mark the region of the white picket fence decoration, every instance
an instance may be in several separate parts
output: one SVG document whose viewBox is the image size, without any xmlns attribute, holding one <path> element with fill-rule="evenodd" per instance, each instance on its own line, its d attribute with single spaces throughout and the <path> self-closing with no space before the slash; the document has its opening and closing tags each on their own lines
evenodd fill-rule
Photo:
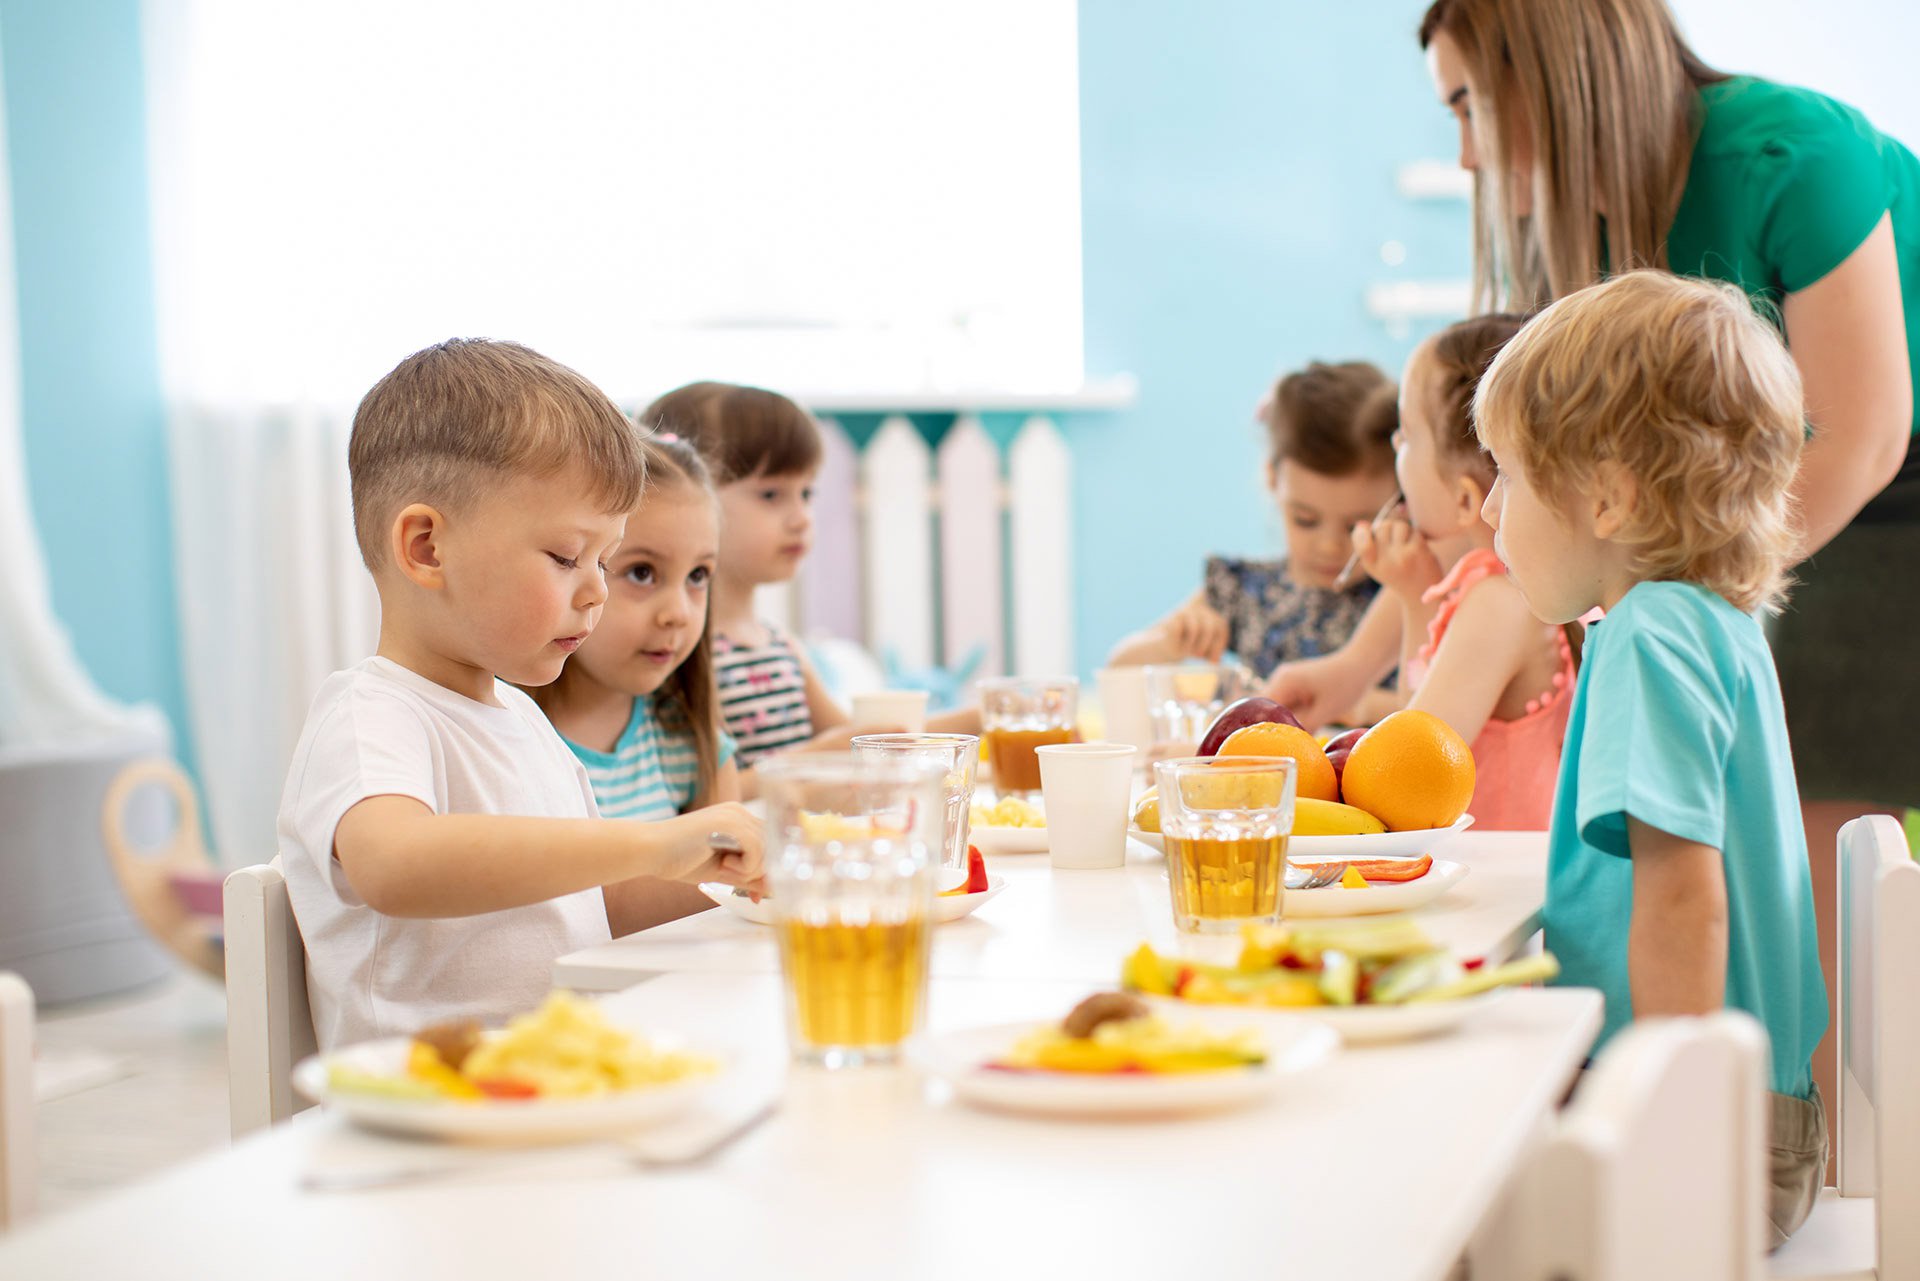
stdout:
<svg viewBox="0 0 1920 1281">
<path fill-rule="evenodd" d="M 887 417 L 863 449 L 857 449 L 836 419 L 821 417 L 827 452 L 816 491 L 815 548 L 792 591 L 762 591 L 760 609 L 807 636 L 831 635 L 859 641 L 881 659 L 891 654 L 903 667 L 958 666 L 978 647 L 985 652 L 976 676 L 1006 673 L 1061 674 L 1074 672 L 1071 560 L 1071 458 L 1064 438 L 1051 418 L 1037 414 L 1025 422 L 1004 454 L 974 415 L 960 415 L 933 449 L 904 413 Z"/>
</svg>

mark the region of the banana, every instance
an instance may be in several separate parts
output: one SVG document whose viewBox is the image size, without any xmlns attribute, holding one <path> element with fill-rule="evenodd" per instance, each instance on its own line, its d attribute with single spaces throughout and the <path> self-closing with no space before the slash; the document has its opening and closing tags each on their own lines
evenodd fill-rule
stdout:
<svg viewBox="0 0 1920 1281">
<path fill-rule="evenodd" d="M 1296 802 L 1293 835 L 1310 836 L 1359 835 L 1379 834 L 1387 830 L 1385 824 L 1371 814 L 1351 805 L 1309 798 L 1299 798 Z"/>
</svg>

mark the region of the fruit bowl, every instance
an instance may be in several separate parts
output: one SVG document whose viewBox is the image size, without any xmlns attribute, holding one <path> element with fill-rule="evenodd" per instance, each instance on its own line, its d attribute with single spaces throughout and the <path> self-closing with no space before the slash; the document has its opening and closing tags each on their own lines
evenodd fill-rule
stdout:
<svg viewBox="0 0 1920 1281">
<path fill-rule="evenodd" d="M 1361 835 L 1297 835 L 1290 838 L 1287 853 L 1290 858 L 1342 859 L 1415 858 L 1423 854 L 1432 854 L 1473 825 L 1473 815 L 1467 814 L 1448 827 Z M 1164 840 L 1161 834 L 1130 826 L 1128 836 L 1164 854 Z"/>
</svg>

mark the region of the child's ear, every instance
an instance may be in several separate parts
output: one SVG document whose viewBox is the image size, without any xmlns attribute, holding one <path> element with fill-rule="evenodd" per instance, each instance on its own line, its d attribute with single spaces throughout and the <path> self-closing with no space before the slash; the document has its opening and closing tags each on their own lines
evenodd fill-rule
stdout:
<svg viewBox="0 0 1920 1281">
<path fill-rule="evenodd" d="M 1454 483 L 1455 495 L 1462 527 L 1468 526 L 1482 519 L 1481 512 L 1490 489 L 1470 468 L 1461 471 Z"/>
<path fill-rule="evenodd" d="M 1614 461 L 1606 460 L 1599 464 L 1592 492 L 1592 532 L 1597 539 L 1608 540 L 1616 538 L 1631 520 L 1637 501 L 1637 481 L 1631 473 Z"/>
<path fill-rule="evenodd" d="M 434 507 L 415 502 L 398 513 L 391 527 L 390 552 L 397 570 L 410 581 L 429 590 L 436 590 L 444 585 L 445 574 L 440 555 L 440 542 L 446 532 L 446 520 Z"/>
</svg>

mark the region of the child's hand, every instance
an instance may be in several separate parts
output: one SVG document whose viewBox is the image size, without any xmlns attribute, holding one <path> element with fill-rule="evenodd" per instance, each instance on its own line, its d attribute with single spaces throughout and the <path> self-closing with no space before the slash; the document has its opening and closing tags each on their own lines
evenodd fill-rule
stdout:
<svg viewBox="0 0 1920 1281">
<path fill-rule="evenodd" d="M 1310 731 L 1314 731 L 1347 713 L 1365 693 L 1369 683 L 1364 671 L 1356 671 L 1340 652 L 1316 658 L 1281 664 L 1267 681 L 1265 696 L 1284 706 Z"/>
<path fill-rule="evenodd" d="M 713 881 L 764 892 L 764 830 L 762 820 L 736 801 L 707 806 L 666 822 L 676 828 L 671 846 L 673 864 L 659 873 L 664 877 L 690 883 Z"/>
<path fill-rule="evenodd" d="M 1378 522 L 1361 522 L 1353 530 L 1353 544 L 1362 566 L 1369 576 L 1404 599 L 1418 602 L 1427 590 L 1441 581 L 1444 571 L 1425 538 L 1403 517 L 1394 516 Z"/>
<path fill-rule="evenodd" d="M 1162 622 L 1161 628 L 1168 641 L 1182 656 L 1200 658 L 1210 662 L 1218 662 L 1226 648 L 1229 638 L 1229 628 L 1226 618 L 1202 599 L 1197 597 L 1185 603 Z"/>
</svg>

